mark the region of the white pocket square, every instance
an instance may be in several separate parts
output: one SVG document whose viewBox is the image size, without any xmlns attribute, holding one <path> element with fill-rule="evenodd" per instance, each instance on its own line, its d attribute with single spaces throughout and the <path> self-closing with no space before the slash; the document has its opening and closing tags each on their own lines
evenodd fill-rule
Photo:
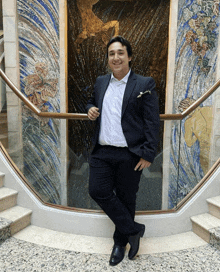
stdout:
<svg viewBox="0 0 220 272">
<path fill-rule="evenodd" d="M 136 97 L 139 98 L 143 95 L 147 93 L 151 94 L 151 91 L 149 90 L 144 91 L 146 92 L 140 92 L 140 94 Z"/>
</svg>

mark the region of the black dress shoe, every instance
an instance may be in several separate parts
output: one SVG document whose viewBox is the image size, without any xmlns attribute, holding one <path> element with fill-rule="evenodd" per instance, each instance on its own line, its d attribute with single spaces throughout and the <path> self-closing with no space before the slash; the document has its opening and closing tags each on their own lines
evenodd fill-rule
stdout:
<svg viewBox="0 0 220 272">
<path fill-rule="evenodd" d="M 114 245 L 110 258 L 109 264 L 112 266 L 114 266 L 118 264 L 123 260 L 125 253 L 125 247 L 120 246 L 118 245 Z"/>
<path fill-rule="evenodd" d="M 136 255 L 139 249 L 140 239 L 142 237 L 143 237 L 145 230 L 145 225 L 142 225 L 142 229 L 135 235 L 131 236 L 129 236 L 128 240 L 131 247 L 129 251 L 128 256 L 130 260 L 134 258 Z"/>
</svg>

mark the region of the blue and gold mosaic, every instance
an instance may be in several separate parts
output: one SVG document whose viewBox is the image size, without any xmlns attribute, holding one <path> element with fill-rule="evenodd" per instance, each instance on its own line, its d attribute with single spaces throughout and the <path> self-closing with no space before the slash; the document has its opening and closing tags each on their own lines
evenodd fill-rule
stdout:
<svg viewBox="0 0 220 272">
<path fill-rule="evenodd" d="M 173 102 L 173 112 L 178 113 L 183 111 L 191 105 L 196 100 L 200 97 L 215 83 L 216 79 L 217 50 L 218 46 L 219 26 L 220 21 L 219 16 L 219 0 L 180 0 L 179 3 L 176 56 L 176 60 Z M 169 194 L 169 208 L 174 207 L 178 201 L 187 195 L 190 191 L 201 179 L 211 166 L 209 162 L 212 130 L 212 105 L 213 103 L 211 95 L 203 104 L 184 120 L 181 123 L 181 127 L 177 125 L 173 126 L 172 134 L 171 153 L 171 164 Z"/>
<path fill-rule="evenodd" d="M 20 71 L 21 90 L 31 102 L 43 112 L 60 112 L 59 79 L 59 6 L 57 0 L 17 0 L 18 20 L 19 42 Z M 23 145 L 24 173 L 28 180 L 40 194 L 44 200 L 52 203 L 61 204 L 60 163 L 60 120 L 40 118 L 34 114 L 27 108 L 23 105 L 22 121 L 23 119 Z"/>
</svg>

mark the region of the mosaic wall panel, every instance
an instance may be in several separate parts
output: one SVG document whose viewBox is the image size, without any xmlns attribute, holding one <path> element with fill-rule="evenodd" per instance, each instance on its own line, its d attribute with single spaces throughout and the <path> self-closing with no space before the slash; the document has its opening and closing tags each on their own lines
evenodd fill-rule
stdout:
<svg viewBox="0 0 220 272">
<path fill-rule="evenodd" d="M 173 113 L 179 113 L 183 111 L 187 108 L 214 84 L 216 80 L 216 71 L 219 25 L 219 0 L 179 0 L 178 20 L 175 76 L 173 100 Z M 209 161 L 209 155 L 211 142 L 212 124 L 212 108 L 213 102 L 211 96 L 197 109 L 181 123 L 181 128 L 174 126 L 172 132 L 171 161 L 172 165 L 171 169 L 169 193 L 169 208 L 171 208 L 192 189 L 210 168 Z M 176 177 L 177 170 L 179 173 L 179 179 L 177 184 Z M 179 152 L 179 144 L 181 148 Z"/>
<path fill-rule="evenodd" d="M 169 18 L 170 0 L 120 0 L 115 1 L 111 0 L 68 0 L 68 84 L 69 112 L 85 112 L 85 106 L 92 91 L 96 78 L 101 75 L 109 72 L 107 65 L 106 52 L 106 44 L 113 35 L 121 35 L 130 41 L 133 49 L 132 68 L 135 72 L 144 76 L 151 76 L 155 78 L 160 105 L 160 112 L 164 114 L 166 78 L 166 73 L 168 49 L 168 36 Z M 69 153 L 70 157 L 69 178 L 69 204 L 76 207 L 97 208 L 88 195 L 88 158 L 91 148 L 91 137 L 93 133 L 93 122 L 78 121 L 69 121 L 69 143 L 70 149 Z M 137 205 L 137 209 L 160 209 L 161 205 L 161 189 L 162 185 L 161 172 L 161 155 L 156 162 L 157 167 L 152 168 L 153 174 L 146 173 L 142 175 L 141 188 L 138 198 Z M 160 152 L 162 148 L 163 128 L 161 125 L 161 133 Z"/>
<path fill-rule="evenodd" d="M 21 90 L 30 101 L 43 112 L 60 112 L 59 81 L 59 7 L 58 0 L 17 0 L 18 19 L 20 70 Z M 60 141 L 59 120 L 40 118 L 31 112 L 27 107 L 23 105 L 22 119 L 23 123 L 23 143 L 24 165 L 24 173 L 28 180 L 41 195 L 45 201 L 61 204 L 60 193 Z"/>
</svg>

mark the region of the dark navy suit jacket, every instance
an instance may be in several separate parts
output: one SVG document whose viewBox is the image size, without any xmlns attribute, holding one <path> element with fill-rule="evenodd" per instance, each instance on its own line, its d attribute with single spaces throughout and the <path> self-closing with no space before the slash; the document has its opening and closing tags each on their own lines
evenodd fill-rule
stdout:
<svg viewBox="0 0 220 272">
<path fill-rule="evenodd" d="M 121 121 L 122 129 L 128 145 L 129 150 L 137 155 L 152 163 L 156 154 L 159 137 L 159 111 L 158 100 L 155 88 L 155 81 L 150 77 L 145 77 L 138 75 L 131 71 L 126 87 L 123 100 Z M 98 77 L 95 84 L 93 93 L 86 107 L 87 111 L 94 106 L 99 108 L 100 115 L 96 121 L 96 128 L 94 138 L 94 144 L 98 143 L 103 100 L 106 91 L 110 81 L 111 75 L 109 74 Z M 141 92 L 145 94 L 138 98 Z"/>
</svg>

